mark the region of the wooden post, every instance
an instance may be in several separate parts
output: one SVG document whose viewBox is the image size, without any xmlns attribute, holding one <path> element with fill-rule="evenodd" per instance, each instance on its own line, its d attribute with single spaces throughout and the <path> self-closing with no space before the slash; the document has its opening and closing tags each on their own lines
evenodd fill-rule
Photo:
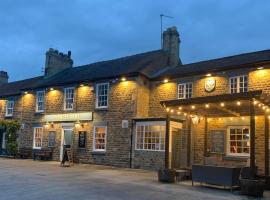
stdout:
<svg viewBox="0 0 270 200">
<path fill-rule="evenodd" d="M 191 158 L 191 154 L 190 156 L 191 152 L 191 146 L 192 148 L 191 141 L 191 119 L 188 120 L 188 125 L 187 130 L 188 128 L 187 133 L 187 166 L 190 167 L 190 166 L 191 161 L 190 163 Z"/>
<path fill-rule="evenodd" d="M 267 115 L 265 113 L 265 176 L 269 176 L 269 119 Z"/>
<path fill-rule="evenodd" d="M 250 100 L 250 160 L 251 176 L 253 178 L 255 178 L 256 172 L 255 155 L 255 112 L 254 105 L 252 100 Z"/>
<path fill-rule="evenodd" d="M 207 142 L 208 144 L 207 140 L 208 138 L 207 139 L 208 135 L 208 132 L 207 134 L 208 130 L 208 119 L 209 118 L 205 117 L 205 124 L 204 139 L 204 157 L 207 157 L 208 153 L 207 152 Z"/>
<path fill-rule="evenodd" d="M 165 169 L 168 169 L 169 167 L 169 144 L 170 128 L 170 120 L 169 113 L 167 116 L 166 123 L 165 144 Z"/>
</svg>

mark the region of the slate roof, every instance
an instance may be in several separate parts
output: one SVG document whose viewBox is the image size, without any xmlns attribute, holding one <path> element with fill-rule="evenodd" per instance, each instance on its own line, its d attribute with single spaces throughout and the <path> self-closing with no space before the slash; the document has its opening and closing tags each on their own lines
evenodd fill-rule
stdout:
<svg viewBox="0 0 270 200">
<path fill-rule="evenodd" d="M 107 79 L 114 78 L 122 76 L 133 76 L 141 74 L 149 78 L 155 73 L 160 70 L 165 68 L 168 64 L 168 56 L 166 52 L 162 50 L 157 50 L 148 52 L 134 55 L 111 60 L 93 63 L 91 64 L 75 67 L 64 70 L 48 78 L 44 78 L 43 76 L 25 80 L 13 82 L 6 84 L 0 85 L 0 97 L 2 97 L 20 94 L 23 90 L 27 90 L 52 86 L 57 86 L 80 82 L 89 81 L 97 81 L 103 79 Z"/>
<path fill-rule="evenodd" d="M 182 65 L 176 66 L 178 67 L 171 68 L 166 71 L 161 73 L 157 72 L 154 78 L 156 79 L 165 78 L 163 77 L 172 78 L 186 76 L 190 76 L 195 75 L 215 72 L 233 69 L 239 69 L 242 67 L 257 67 L 253 64 L 261 64 L 266 62 L 270 62 L 270 49 L 266 50 L 265 50 L 254 52 L 241 54 L 232 56 L 215 59 L 204 61 L 188 64 Z"/>
<path fill-rule="evenodd" d="M 0 85 L 0 97 L 5 97 L 19 94 L 25 90 L 65 85 L 75 83 L 80 83 L 88 81 L 91 82 L 123 76 L 132 76 L 143 75 L 150 79 L 155 80 L 166 77 L 170 78 L 188 76 L 213 72 L 239 68 L 244 67 L 256 67 L 254 64 L 270 62 L 270 50 L 265 50 L 216 59 L 204 61 L 172 67 L 168 66 L 168 56 L 166 52 L 162 50 L 157 50 L 125 57 L 106 61 L 98 62 L 77 67 L 70 68 L 60 72 L 48 78 L 44 78 L 43 76 L 33 78 Z"/>
<path fill-rule="evenodd" d="M 19 81 L 13 82 L 6 84 L 0 84 L 0 97 L 2 97 L 16 95 L 22 94 L 21 93 L 24 88 L 30 87 L 34 87 L 41 83 L 43 80 L 43 76 L 38 76 L 40 77 L 30 78 L 32 79 L 27 79 Z"/>
</svg>

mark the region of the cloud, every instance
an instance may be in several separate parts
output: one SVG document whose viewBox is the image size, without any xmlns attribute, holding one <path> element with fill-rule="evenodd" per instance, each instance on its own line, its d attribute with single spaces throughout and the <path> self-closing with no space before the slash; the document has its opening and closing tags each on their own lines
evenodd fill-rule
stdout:
<svg viewBox="0 0 270 200">
<path fill-rule="evenodd" d="M 159 17 L 161 13 L 173 16 L 175 19 L 164 19 L 164 28 L 174 25 L 178 27 L 181 37 L 181 58 L 184 63 L 188 63 L 213 58 L 269 48 L 270 44 L 270 29 L 268 25 L 270 16 L 268 9 L 270 5 L 270 1 L 234 0 L 221 1 L 209 0 L 192 0 L 188 1 L 182 0 L 120 0 L 116 1 L 106 0 L 89 1 L 85 0 L 46 0 L 42 1 L 30 0 L 11 0 L 7 1 L 0 1 L 0 52 L 1 56 L 0 63 L 0 70 L 8 70 L 12 81 L 41 75 L 45 60 L 45 53 L 48 48 L 53 47 L 65 52 L 71 50 L 75 65 L 81 65 L 102 60 L 110 59 L 160 48 L 160 21 Z"/>
</svg>

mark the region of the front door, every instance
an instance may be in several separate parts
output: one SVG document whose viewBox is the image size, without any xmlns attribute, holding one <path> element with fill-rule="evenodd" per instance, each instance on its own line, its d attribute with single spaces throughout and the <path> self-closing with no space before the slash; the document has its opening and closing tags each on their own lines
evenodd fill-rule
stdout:
<svg viewBox="0 0 270 200">
<path fill-rule="evenodd" d="M 171 167 L 177 169 L 185 168 L 188 167 L 187 164 L 187 135 L 185 130 L 177 128 L 172 128 L 171 135 L 172 133 L 172 154 Z"/>
<path fill-rule="evenodd" d="M 5 133 L 3 129 L 0 129 L 0 155 L 5 155 L 6 153 L 7 138 L 6 131 Z"/>
<path fill-rule="evenodd" d="M 72 146 L 73 136 L 73 129 L 71 128 L 64 128 L 62 131 L 61 141 L 60 154 L 60 161 L 62 161 L 63 157 L 63 149 L 64 145 L 68 145 Z"/>
</svg>

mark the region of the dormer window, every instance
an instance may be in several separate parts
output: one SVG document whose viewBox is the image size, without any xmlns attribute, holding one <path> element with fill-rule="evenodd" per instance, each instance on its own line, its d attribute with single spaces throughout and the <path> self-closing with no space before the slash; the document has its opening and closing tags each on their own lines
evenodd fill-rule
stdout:
<svg viewBox="0 0 270 200">
<path fill-rule="evenodd" d="M 13 116 L 14 108 L 14 101 L 12 100 L 8 100 L 6 106 L 6 117 L 10 117 Z"/>
<path fill-rule="evenodd" d="M 230 93 L 238 93 L 247 92 L 248 90 L 248 77 L 247 75 L 244 75 L 240 76 L 230 77 L 229 83 L 230 81 Z"/>
<path fill-rule="evenodd" d="M 74 108 L 74 87 L 70 87 L 72 88 L 65 88 L 64 91 L 64 110 L 73 110 Z"/>
</svg>

